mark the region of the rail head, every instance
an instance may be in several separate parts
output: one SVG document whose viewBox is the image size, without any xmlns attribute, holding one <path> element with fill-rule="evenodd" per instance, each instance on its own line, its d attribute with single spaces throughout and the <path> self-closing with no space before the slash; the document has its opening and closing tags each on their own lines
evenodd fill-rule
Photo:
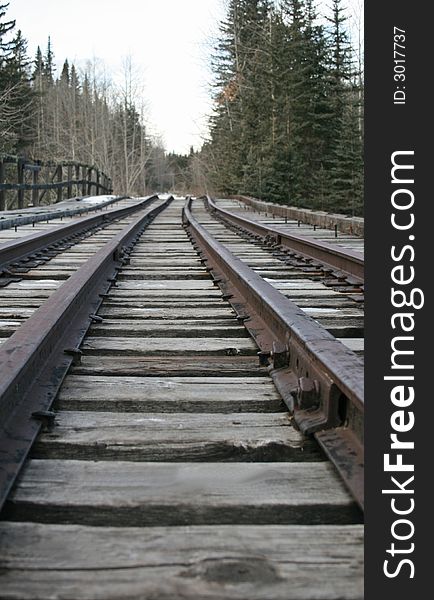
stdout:
<svg viewBox="0 0 434 600">
<path fill-rule="evenodd" d="M 272 360 L 270 372 L 286 403 L 293 412 L 295 420 L 302 431 L 321 437 L 330 456 L 335 456 L 334 462 L 359 504 L 363 506 L 363 442 L 364 380 L 363 363 L 357 356 L 285 296 L 267 282 L 213 237 L 194 217 L 191 210 L 191 198 L 188 198 L 183 210 L 183 224 L 203 253 L 203 258 L 214 277 L 219 279 L 231 304 L 240 315 L 244 315 L 243 321 L 254 337 L 260 349 L 260 359 Z M 335 432 L 333 440 L 323 434 L 331 431 Z"/>
<path fill-rule="evenodd" d="M 233 224 L 240 226 L 248 231 L 264 238 L 269 237 L 273 238 L 276 245 L 281 245 L 287 248 L 303 255 L 307 258 L 312 260 L 319 261 L 328 268 L 340 271 L 362 283 L 364 279 L 364 260 L 360 254 L 351 250 L 340 248 L 326 242 L 312 239 L 301 235 L 290 234 L 282 229 L 277 227 L 273 227 L 234 213 L 218 206 L 210 196 L 206 196 L 206 201 L 211 211 L 219 215 Z"/>
</svg>

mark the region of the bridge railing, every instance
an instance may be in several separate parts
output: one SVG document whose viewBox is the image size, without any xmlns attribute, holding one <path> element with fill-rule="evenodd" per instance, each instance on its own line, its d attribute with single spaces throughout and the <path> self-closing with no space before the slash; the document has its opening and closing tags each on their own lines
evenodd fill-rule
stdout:
<svg viewBox="0 0 434 600">
<path fill-rule="evenodd" d="M 30 160 L 25 157 L 0 154 L 0 211 L 15 208 L 21 209 L 29 205 L 38 206 L 42 203 L 49 204 L 57 202 L 76 196 L 112 194 L 112 182 L 110 178 L 96 167 L 72 161 L 65 161 L 61 162 Z"/>
</svg>

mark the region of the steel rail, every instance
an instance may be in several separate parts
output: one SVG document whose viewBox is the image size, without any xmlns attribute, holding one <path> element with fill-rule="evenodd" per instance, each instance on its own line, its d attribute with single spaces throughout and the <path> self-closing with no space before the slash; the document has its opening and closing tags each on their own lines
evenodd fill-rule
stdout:
<svg viewBox="0 0 434 600">
<path fill-rule="evenodd" d="M 254 234 L 268 239 L 272 238 L 276 246 L 282 246 L 302 255 L 308 259 L 318 261 L 327 268 L 339 271 L 361 283 L 364 279 L 364 259 L 357 253 L 350 250 L 345 250 L 323 241 L 317 241 L 301 235 L 290 234 L 277 227 L 272 227 L 247 218 L 217 206 L 208 195 L 206 201 L 211 212 L 216 213 L 230 222 Z"/>
<path fill-rule="evenodd" d="M 40 252 L 48 246 L 59 242 L 70 236 L 87 231 L 92 228 L 104 225 L 140 210 L 158 198 L 158 196 L 153 195 L 133 205 L 108 212 L 85 217 L 77 220 L 71 223 L 61 225 L 45 232 L 40 232 L 23 237 L 4 243 L 0 245 L 0 270 L 7 268 L 8 265 L 23 259 L 34 253 Z"/>
<path fill-rule="evenodd" d="M 337 468 L 359 505 L 363 508 L 363 426 L 364 404 L 364 377 L 362 361 L 326 330 L 221 244 L 192 215 L 190 197 L 183 210 L 183 223 L 215 280 L 225 292 L 224 298 L 228 299 L 256 341 L 261 351 L 258 357 L 267 364 L 271 357 L 270 373 L 285 402 L 294 415 L 294 419 L 302 432 L 314 434 Z"/>
<path fill-rule="evenodd" d="M 4 503 L 34 441 L 42 426 L 50 428 L 53 423 L 55 415 L 51 410 L 52 403 L 71 364 L 79 364 L 81 352 L 78 348 L 91 323 L 99 318 L 95 314 L 123 263 L 128 262 L 128 254 L 144 229 L 156 216 L 170 204 L 173 198 L 169 198 L 153 209 L 143 202 L 142 209 L 132 222 L 110 240 L 80 268 L 9 338 L 0 347 L 0 510 Z"/>
</svg>

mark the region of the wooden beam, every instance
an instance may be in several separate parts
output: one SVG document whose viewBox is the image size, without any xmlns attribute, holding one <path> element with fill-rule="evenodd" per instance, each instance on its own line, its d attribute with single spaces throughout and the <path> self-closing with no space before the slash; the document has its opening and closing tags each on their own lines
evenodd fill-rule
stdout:
<svg viewBox="0 0 434 600">
<path fill-rule="evenodd" d="M 39 190 L 38 185 L 39 173 L 39 169 L 34 169 L 32 175 L 32 181 L 34 188 L 33 186 L 32 193 L 32 203 L 34 207 L 39 206 Z"/>
<path fill-rule="evenodd" d="M 5 190 L 0 189 L 0 210 L 2 211 L 6 210 L 6 197 Z M 5 169 L 3 160 L 1 158 L 0 163 L 0 184 L 4 184 L 4 173 Z"/>
<path fill-rule="evenodd" d="M 60 163 L 57 167 L 57 180 L 59 183 L 63 181 L 63 168 L 61 164 Z M 57 202 L 61 202 L 63 198 L 63 190 L 61 186 L 57 190 Z"/>
<path fill-rule="evenodd" d="M 17 163 L 17 174 L 18 184 L 21 185 L 24 183 L 24 161 L 20 158 Z M 18 203 L 18 209 L 24 208 L 24 189 L 18 189 L 17 195 Z"/>
<path fill-rule="evenodd" d="M 87 168 L 84 164 L 82 167 L 82 182 L 83 180 L 82 187 L 82 195 L 85 196 L 86 196 L 87 192 L 87 182 L 86 184 L 87 176 Z"/>
<path fill-rule="evenodd" d="M 67 178 L 68 182 L 67 187 L 67 198 L 71 198 L 73 195 L 73 186 L 72 182 L 73 174 L 72 175 L 73 171 L 72 165 L 68 164 L 67 169 Z"/>
<path fill-rule="evenodd" d="M 92 167 L 89 167 L 87 171 L 87 182 L 88 180 L 87 189 L 87 193 L 89 196 L 92 195 Z"/>
</svg>

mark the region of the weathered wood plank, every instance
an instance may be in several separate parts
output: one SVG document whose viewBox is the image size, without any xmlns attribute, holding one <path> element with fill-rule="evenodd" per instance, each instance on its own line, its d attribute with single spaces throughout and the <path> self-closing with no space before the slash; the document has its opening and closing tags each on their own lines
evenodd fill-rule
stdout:
<svg viewBox="0 0 434 600">
<path fill-rule="evenodd" d="M 118 277 L 119 281 L 142 280 L 184 280 L 203 280 L 210 281 L 209 273 L 202 268 L 198 268 L 192 267 L 188 270 L 186 267 L 182 270 L 174 270 L 169 267 L 164 266 L 161 268 L 154 271 L 144 268 L 140 270 L 123 270 L 120 272 Z"/>
<path fill-rule="evenodd" d="M 322 283 L 309 280 L 310 279 L 304 278 L 306 279 L 298 279 L 287 281 L 288 280 L 270 279 L 266 279 L 269 283 L 273 285 L 276 289 L 283 290 L 322 290 L 327 289 Z"/>
<path fill-rule="evenodd" d="M 133 356 L 112 357 L 108 356 L 83 356 L 81 366 L 71 367 L 71 373 L 85 375 L 134 376 L 143 377 L 156 376 L 160 377 L 173 376 L 224 376 L 229 377 L 233 376 L 248 377 L 262 375 L 266 377 L 268 373 L 265 367 L 258 367 L 257 357 L 249 356 L 204 356 L 198 355 L 194 356 L 186 354 L 181 357 Z"/>
<path fill-rule="evenodd" d="M 40 298 L 23 298 L 19 297 L 13 298 L 2 298 L 0 294 L 0 307 L 4 308 L 8 308 L 12 307 L 17 308 L 17 307 L 32 308 L 38 308 L 45 301 Z"/>
<path fill-rule="evenodd" d="M 135 289 L 124 289 L 120 287 L 122 284 L 109 290 L 111 298 L 130 298 L 134 297 L 146 299 L 153 298 L 159 298 L 163 297 L 168 299 L 175 298 L 190 299 L 200 297 L 198 298 L 216 297 L 221 299 L 222 293 L 218 287 L 212 286 L 206 289 L 191 289 L 187 290 L 177 289 L 166 290 L 162 289 L 148 289 L 144 290 L 139 288 Z"/>
<path fill-rule="evenodd" d="M 175 306 L 156 306 L 157 302 L 152 304 L 154 305 L 143 308 L 132 307 L 119 302 L 119 306 L 115 307 L 112 302 L 109 306 L 103 305 L 98 312 L 100 316 L 112 319 L 159 319 L 165 319 L 169 320 L 178 319 L 204 319 L 221 318 L 234 319 L 235 312 L 230 307 L 220 306 L 187 308 Z"/>
<path fill-rule="evenodd" d="M 317 445 L 311 438 L 307 438 L 293 428 L 288 414 L 282 413 L 273 414 L 247 413 L 214 414 L 188 413 L 158 413 L 148 414 L 140 413 L 78 412 L 68 411 L 57 413 L 55 426 L 52 431 L 40 435 L 32 451 L 33 458 L 97 460 L 168 461 L 178 462 L 231 461 L 318 461 L 323 459 Z"/>
<path fill-rule="evenodd" d="M 55 290 L 62 285 L 62 281 L 57 281 L 53 279 L 40 280 L 24 281 L 15 282 L 8 285 L 8 291 L 14 291 L 16 295 L 20 295 L 22 291 L 45 290 Z"/>
<path fill-rule="evenodd" d="M 240 326 L 236 320 L 222 319 L 210 320 L 153 320 L 147 319 L 143 322 L 140 320 L 112 320 L 106 319 L 102 324 L 94 325 L 90 330 L 90 335 L 94 336 L 151 337 L 235 337 L 241 338 L 248 335 L 244 327 Z"/>
<path fill-rule="evenodd" d="M 269 525 L 265 526 L 222 525 L 218 526 L 131 528 L 86 527 L 70 525 L 46 525 L 27 523 L 0 523 L 0 599 L 45 600 L 49 598 L 73 598 L 77 600 L 153 599 L 230 600 L 352 600 L 363 600 L 363 527 L 358 525 L 334 526 Z"/>
<path fill-rule="evenodd" d="M 8 308 L 4 307 L 0 307 L 0 318 L 8 320 L 21 319 L 29 318 L 38 308 L 30 308 L 18 307 L 16 308 L 12 307 Z"/>
<path fill-rule="evenodd" d="M 214 290 L 215 288 L 211 280 L 202 281 L 200 280 L 162 280 L 158 279 L 152 280 L 122 280 L 117 283 L 117 288 L 120 290 L 158 290 L 163 291 L 170 290 L 181 291 L 187 295 L 190 290 L 196 290 L 205 291 Z"/>
<path fill-rule="evenodd" d="M 296 463 L 213 463 L 211 469 L 209 463 L 165 463 L 112 461 L 30 460 L 10 496 L 5 511 L 5 518 L 13 520 L 28 520 L 46 522 L 124 526 L 203 524 L 290 524 L 295 523 L 312 524 L 353 523 L 360 520 L 359 511 L 330 464 L 321 462 Z"/>
<path fill-rule="evenodd" d="M 103 306 L 107 308 L 111 307 L 115 308 L 121 306 L 129 306 L 135 308 L 145 308 L 149 307 L 168 308 L 210 308 L 214 307 L 220 309 L 225 307 L 230 309 L 231 308 L 227 303 L 222 301 L 221 297 L 194 297 L 191 299 L 182 296 L 167 298 L 160 296 L 151 298 L 135 297 L 134 296 L 122 298 L 110 296 L 104 300 Z"/>
<path fill-rule="evenodd" d="M 191 411 L 211 413 L 248 411 L 253 412 L 273 412 L 286 410 L 282 400 L 268 377 L 167 377 L 128 377 L 112 376 L 90 376 L 69 375 L 63 384 L 56 402 L 57 410 L 89 410 L 137 412 L 172 412 Z M 92 357 L 86 357 L 87 362 Z"/>
<path fill-rule="evenodd" d="M 252 338 L 190 338 L 186 337 L 142 338 L 96 337 L 87 336 L 81 346 L 81 349 L 88 354 L 123 355 L 152 354 L 167 355 L 182 354 L 186 353 L 208 355 L 218 354 L 231 356 L 240 354 L 245 355 L 257 354 L 258 349 Z"/>
</svg>

